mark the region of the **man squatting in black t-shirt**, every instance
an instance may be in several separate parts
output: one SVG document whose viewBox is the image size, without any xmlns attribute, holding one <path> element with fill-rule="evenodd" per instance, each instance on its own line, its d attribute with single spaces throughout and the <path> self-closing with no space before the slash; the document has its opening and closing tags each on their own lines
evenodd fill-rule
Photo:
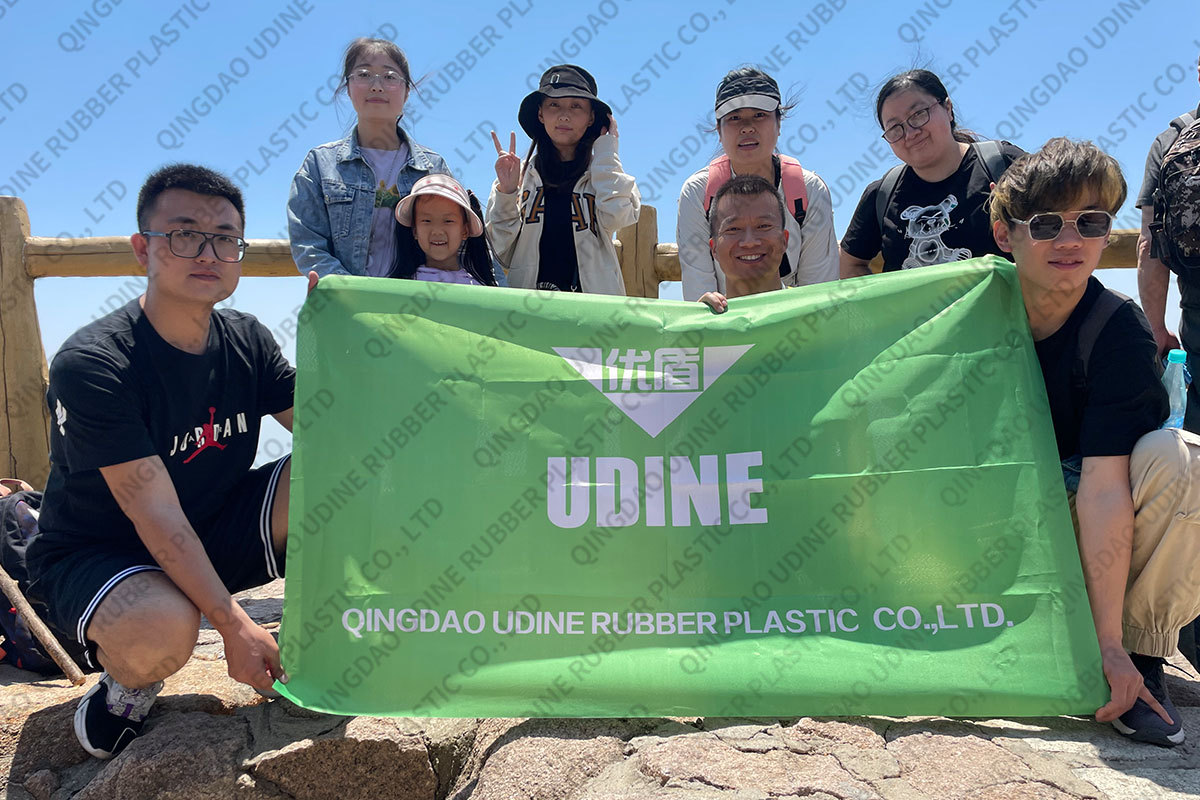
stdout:
<svg viewBox="0 0 1200 800">
<path fill-rule="evenodd" d="M 1078 547 L 1111 700 L 1096 712 L 1097 721 L 1111 721 L 1118 731 L 1135 739 L 1171 747 L 1184 739 L 1180 718 L 1168 696 L 1163 676 L 1163 659 L 1174 652 L 1181 627 L 1200 614 L 1200 539 L 1197 533 L 1196 485 L 1190 478 L 1200 466 L 1200 436 L 1176 429 L 1158 430 L 1169 409 L 1158 373 L 1155 341 L 1140 309 L 1131 300 L 1121 304 L 1099 332 L 1082 380 L 1072 376 L 1081 325 L 1105 289 L 1093 275 L 1108 240 L 1112 217 L 1126 198 L 1126 186 L 1117 162 L 1090 143 L 1057 139 L 1013 163 L 998 181 L 992 194 L 991 218 L 997 245 L 1014 256 L 1028 319 L 1042 371 L 1077 528 Z"/>
<path fill-rule="evenodd" d="M 252 471 L 262 416 L 269 414 L 290 431 L 295 374 L 268 330 L 251 315 L 213 308 L 237 287 L 244 248 L 244 206 L 240 191 L 225 177 L 206 168 L 180 164 L 161 169 L 146 180 L 137 199 L 138 231 L 130 239 L 134 255 L 147 274 L 146 294 L 71 335 L 51 362 L 47 400 L 52 418 L 51 467 L 37 536 L 29 547 L 30 594 L 48 606 L 51 626 L 88 649 L 87 658 L 106 672 L 80 701 L 74 727 L 82 746 L 95 757 L 111 758 L 136 737 L 165 677 L 179 671 L 191 656 L 202 613 L 221 633 L 230 677 L 263 691 L 285 678 L 275 640 L 230 597 L 233 593 L 283 576 L 290 466 L 287 457 Z"/>
</svg>

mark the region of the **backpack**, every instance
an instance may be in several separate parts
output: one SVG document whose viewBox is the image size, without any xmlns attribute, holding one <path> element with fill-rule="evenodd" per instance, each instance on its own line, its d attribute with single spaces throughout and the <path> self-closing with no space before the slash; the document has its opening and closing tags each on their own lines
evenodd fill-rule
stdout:
<svg viewBox="0 0 1200 800">
<path fill-rule="evenodd" d="M 25 561 L 25 551 L 30 540 L 36 533 L 42 493 L 35 491 L 19 491 L 0 498 L 0 564 L 23 593 L 28 585 L 28 573 Z M 61 670 L 31 632 L 26 622 L 5 599 L 0 605 L 0 662 L 10 663 L 18 668 L 46 675 L 61 674 Z M 44 618 L 46 610 L 43 605 L 30 601 L 35 613 Z"/>
<path fill-rule="evenodd" d="M 1162 159 L 1158 185 L 1153 196 L 1154 215 L 1150 227 L 1153 251 L 1177 275 L 1194 274 L 1200 269 L 1200 122 L 1191 114 L 1184 114 L 1172 121 L 1171 126 L 1179 132 L 1176 139 L 1165 152 Z"/>
<path fill-rule="evenodd" d="M 1087 372 L 1087 365 L 1099 335 L 1114 313 L 1126 303 L 1133 303 L 1132 299 L 1121 293 L 1105 288 L 1081 323 L 1078 333 L 1076 353 L 1072 373 L 1072 385 L 1079 390 L 1086 388 Z"/>
<path fill-rule="evenodd" d="M 802 227 L 807 213 L 808 198 L 803 169 L 797 160 L 788 156 L 779 155 L 781 182 L 784 191 L 786 207 L 791 211 L 798 225 Z M 722 155 L 709 163 L 703 207 L 707 218 L 713 200 L 718 190 L 733 177 L 731 165 L 728 155 Z"/>
<path fill-rule="evenodd" d="M 997 181 L 1007 168 L 1003 154 L 997 141 L 988 140 L 972 143 L 971 147 L 976 153 L 991 183 Z M 884 175 L 876 195 L 876 222 L 881 235 L 886 212 L 898 185 L 900 179 L 908 166 L 903 163 L 893 167 Z"/>
</svg>

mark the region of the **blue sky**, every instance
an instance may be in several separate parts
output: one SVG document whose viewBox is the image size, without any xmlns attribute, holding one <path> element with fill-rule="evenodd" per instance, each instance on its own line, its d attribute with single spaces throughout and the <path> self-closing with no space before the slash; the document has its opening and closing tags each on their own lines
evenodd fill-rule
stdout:
<svg viewBox="0 0 1200 800">
<path fill-rule="evenodd" d="M 790 4 L 729 0 L 670 3 L 653 0 L 600 0 L 555 4 L 540 0 L 444 3 L 331 3 L 326 0 L 246 3 L 210 0 L 62 2 L 53 9 L 32 0 L 0 0 L 0 194 L 17 194 L 27 205 L 35 236 L 127 235 L 134 230 L 135 194 L 147 172 L 180 159 L 203 163 L 233 175 L 246 193 L 248 238 L 284 238 L 287 187 L 309 147 L 342 137 L 355 119 L 348 101 L 330 102 L 344 45 L 358 35 L 385 35 L 404 48 L 423 90 L 409 101 L 406 117 L 413 138 L 441 153 L 460 180 L 486 198 L 496 157 L 488 132 L 516 130 L 516 108 L 547 65 L 580 63 L 596 76 L 601 94 L 616 111 L 623 165 L 639 182 L 644 202 L 657 207 L 660 241 L 674 241 L 675 199 L 683 180 L 717 153 L 716 135 L 707 132 L 717 82 L 728 69 L 743 63 L 759 63 L 799 99 L 780 136 L 780 148 L 820 174 L 832 188 L 837 234 L 842 234 L 864 187 L 896 162 L 872 118 L 874 91 L 891 73 L 925 65 L 944 76 L 961 123 L 987 137 L 1006 138 L 1029 150 L 1055 135 L 1094 139 L 1119 160 L 1135 195 L 1149 144 L 1170 119 L 1200 102 L 1196 73 L 1200 28 L 1177 24 L 1177 9 L 1147 0 L 1121 0 L 1095 5 L 1034 0 L 1012 2 L 831 0 Z M 40 279 L 35 290 L 48 358 L 74 329 L 140 292 L 138 278 Z M 286 279 L 244 279 L 231 303 L 273 328 L 290 358 L 293 346 L 288 323 L 303 298 L 303 281 Z M 1136 297 L 1133 270 L 1103 272 L 1105 283 Z M 1117 227 L 1134 227 L 1137 219 L 1129 202 Z M 663 284 L 662 296 L 679 298 L 678 286 Z M 1173 290 L 1168 320 L 1179 317 Z"/>
</svg>

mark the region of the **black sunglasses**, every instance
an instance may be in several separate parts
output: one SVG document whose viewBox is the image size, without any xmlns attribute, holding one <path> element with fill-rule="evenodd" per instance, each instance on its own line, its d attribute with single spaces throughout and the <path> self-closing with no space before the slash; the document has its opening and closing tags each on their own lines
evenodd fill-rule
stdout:
<svg viewBox="0 0 1200 800">
<path fill-rule="evenodd" d="M 1027 220 L 1012 219 L 1014 223 L 1028 225 L 1031 239 L 1040 241 L 1053 240 L 1059 235 L 1065 224 L 1073 224 L 1081 238 L 1104 238 L 1110 233 L 1113 217 L 1109 212 L 1097 210 L 1091 210 L 1080 213 L 1075 220 L 1067 220 L 1058 212 L 1046 212 L 1033 215 Z"/>
</svg>

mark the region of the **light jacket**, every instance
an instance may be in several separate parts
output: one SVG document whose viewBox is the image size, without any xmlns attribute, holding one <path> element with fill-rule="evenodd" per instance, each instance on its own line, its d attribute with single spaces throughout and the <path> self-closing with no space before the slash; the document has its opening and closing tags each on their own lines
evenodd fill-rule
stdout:
<svg viewBox="0 0 1200 800">
<path fill-rule="evenodd" d="M 366 275 L 371 227 L 378 181 L 362 153 L 355 126 L 345 138 L 317 146 L 309 151 L 294 178 L 289 194 L 287 210 L 291 251 L 298 270 L 303 275 L 314 269 L 320 277 L 331 274 Z M 408 160 L 400 171 L 396 185 L 400 197 L 406 196 L 419 178 L 431 173 L 451 174 L 441 156 L 411 140 L 397 122 L 397 131 L 402 141 L 408 145 Z"/>
<path fill-rule="evenodd" d="M 583 213 L 585 225 L 575 224 L 574 236 L 581 289 L 586 293 L 625 295 L 625 288 L 612 236 L 615 232 L 637 221 L 640 211 L 640 195 L 634 178 L 624 173 L 617 154 L 617 137 L 606 134 L 595 139 L 591 164 L 574 186 L 578 210 Z M 485 214 L 487 231 L 500 262 L 507 269 L 509 286 L 519 288 L 536 288 L 539 269 L 539 246 L 544 214 L 537 213 L 538 200 L 542 194 L 544 184 L 531 162 L 524 172 L 519 188 L 511 194 L 500 192 L 498 180 L 493 182 Z"/>
</svg>

